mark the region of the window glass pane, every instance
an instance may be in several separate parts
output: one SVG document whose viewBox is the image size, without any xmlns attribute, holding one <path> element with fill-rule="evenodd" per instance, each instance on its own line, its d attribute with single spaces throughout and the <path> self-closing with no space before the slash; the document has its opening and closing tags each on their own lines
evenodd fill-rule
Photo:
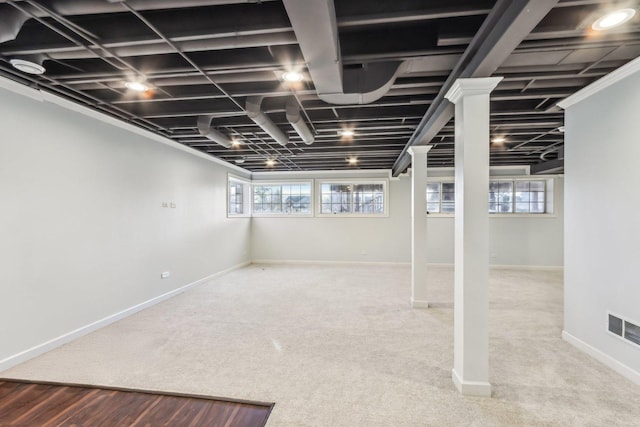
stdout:
<svg viewBox="0 0 640 427">
<path fill-rule="evenodd" d="M 439 213 L 440 211 L 440 206 L 439 201 L 435 201 L 437 202 L 427 202 L 427 211 L 431 213 Z"/>
<path fill-rule="evenodd" d="M 333 213 L 337 214 L 342 213 L 379 214 L 384 214 L 384 184 L 366 183 L 359 184 L 337 183 L 335 184 L 323 183 L 320 185 L 321 191 L 321 213 Z"/>
<path fill-rule="evenodd" d="M 543 181 L 530 181 L 530 191 L 534 191 L 543 192 L 545 191 L 545 182 Z"/>
<path fill-rule="evenodd" d="M 244 214 L 244 208 L 243 204 L 244 200 L 243 195 L 244 184 L 234 181 L 229 181 L 229 192 L 228 209 L 228 213 L 233 215 Z"/>
<path fill-rule="evenodd" d="M 384 201 L 383 184 L 358 184 L 353 186 L 353 190 L 354 212 L 359 213 L 365 213 L 369 214 L 374 213 L 384 213 Z"/>
<path fill-rule="evenodd" d="M 513 191 L 513 182 L 509 181 L 490 181 L 489 186 L 489 213 L 510 213 L 513 209 L 512 203 Z"/>
<path fill-rule="evenodd" d="M 259 213 L 292 214 L 307 213 L 311 213 L 311 202 L 310 189 L 311 185 L 307 183 L 302 184 L 297 183 L 293 184 L 253 185 L 253 197 L 254 203 L 252 212 Z"/>
<path fill-rule="evenodd" d="M 445 213 L 453 213 L 455 210 L 455 206 L 453 202 L 447 202 L 443 201 L 442 204 L 442 212 Z"/>
<path fill-rule="evenodd" d="M 427 191 L 426 195 L 427 201 L 427 212 L 436 213 L 440 212 L 440 182 L 435 182 L 433 183 L 427 183 Z"/>
<path fill-rule="evenodd" d="M 322 206 L 321 213 L 347 213 L 351 212 L 351 187 L 347 184 L 321 184 L 321 190 Z"/>
</svg>

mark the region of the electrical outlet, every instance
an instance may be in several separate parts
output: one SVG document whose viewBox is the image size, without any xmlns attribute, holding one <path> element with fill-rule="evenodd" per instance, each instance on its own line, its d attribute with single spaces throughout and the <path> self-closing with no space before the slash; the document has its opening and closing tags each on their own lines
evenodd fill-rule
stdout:
<svg viewBox="0 0 640 427">
<path fill-rule="evenodd" d="M 164 272 L 162 273 L 161 274 L 161 278 L 164 279 L 169 278 L 170 276 L 170 272 Z"/>
</svg>

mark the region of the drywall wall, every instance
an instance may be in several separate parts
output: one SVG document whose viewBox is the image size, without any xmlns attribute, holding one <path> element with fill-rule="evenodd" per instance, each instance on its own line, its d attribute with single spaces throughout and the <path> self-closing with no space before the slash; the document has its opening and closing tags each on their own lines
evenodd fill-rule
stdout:
<svg viewBox="0 0 640 427">
<path fill-rule="evenodd" d="M 410 177 L 405 176 L 389 181 L 389 216 L 380 218 L 312 217 L 293 218 L 287 217 L 252 217 L 252 256 L 254 260 L 285 261 L 308 260 L 323 261 L 370 262 L 410 262 L 411 225 L 410 220 L 411 184 Z M 496 265 L 512 265 L 561 267 L 563 263 L 563 214 L 562 201 L 563 179 L 559 177 L 554 180 L 554 214 L 542 216 L 492 216 L 490 220 L 491 252 L 491 264 Z M 453 264 L 454 248 L 454 216 L 429 215 L 427 226 L 429 263 Z M 321 179 L 388 178 L 388 174 L 363 171 L 343 175 L 335 174 L 295 174 L 297 178 Z M 293 179 L 291 175 L 281 174 L 254 176 L 254 182 L 261 180 L 282 180 Z M 432 171 L 434 176 L 445 177 L 453 171 Z"/>
<path fill-rule="evenodd" d="M 226 219 L 226 179 L 229 168 L 50 102 L 40 101 L 36 90 L 28 97 L 0 88 L 1 141 L 0 149 L 0 258 L 2 265 L 0 280 L 0 370 L 10 366 L 21 352 L 36 354 L 38 346 L 136 305 L 250 260 L 250 220 L 246 218 Z M 161 280 L 161 273 L 169 271 L 171 277 Z"/>
<path fill-rule="evenodd" d="M 640 324 L 640 293 L 638 263 L 640 256 L 640 222 L 638 218 L 640 199 L 637 195 L 637 188 L 640 183 L 640 171 L 638 167 L 640 124 L 638 113 L 640 109 L 640 70 L 568 107 L 565 114 L 565 155 L 566 185 L 565 208 L 566 214 L 565 237 L 565 332 L 581 341 L 595 350 L 636 371 L 640 380 L 640 346 L 631 344 L 607 332 L 607 311 L 612 312 Z"/>
</svg>

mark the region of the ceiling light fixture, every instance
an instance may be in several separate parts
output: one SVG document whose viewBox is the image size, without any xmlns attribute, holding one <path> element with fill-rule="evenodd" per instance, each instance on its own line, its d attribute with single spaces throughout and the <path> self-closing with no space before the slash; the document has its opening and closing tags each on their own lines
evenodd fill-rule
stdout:
<svg viewBox="0 0 640 427">
<path fill-rule="evenodd" d="M 237 164 L 241 164 L 245 163 L 245 159 L 244 157 L 240 157 L 240 158 L 235 159 L 235 163 Z"/>
<path fill-rule="evenodd" d="M 352 165 L 356 165 L 358 162 L 358 158 L 354 156 L 352 156 L 346 159 L 349 164 Z"/>
<path fill-rule="evenodd" d="M 232 142 L 232 146 L 236 147 L 242 144 L 241 143 L 240 141 L 236 139 L 232 139 L 231 144 Z"/>
<path fill-rule="evenodd" d="M 274 159 L 267 159 L 266 161 L 266 165 L 269 167 L 271 167 L 275 166 L 276 162 Z"/>
<path fill-rule="evenodd" d="M 21 71 L 26 73 L 35 75 L 39 75 L 43 74 L 46 70 L 42 65 L 26 60 L 20 59 L 11 59 L 10 62 L 13 67 Z"/>
<path fill-rule="evenodd" d="M 350 137 L 354 136 L 354 132 L 353 130 L 345 129 L 339 132 L 340 135 L 344 137 Z"/>
<path fill-rule="evenodd" d="M 138 92 L 145 92 L 149 90 L 149 86 L 141 82 L 137 81 L 128 81 L 124 83 L 125 87 L 131 90 Z"/>
<path fill-rule="evenodd" d="M 507 140 L 503 137 L 501 137 L 497 136 L 499 137 L 494 137 L 491 141 L 494 143 L 502 143 L 506 141 Z"/>
<path fill-rule="evenodd" d="M 288 72 L 284 72 L 282 75 L 283 80 L 292 83 L 300 82 L 305 79 L 304 78 L 303 74 L 294 71 L 290 71 Z"/>
<path fill-rule="evenodd" d="M 598 31 L 602 31 L 610 29 L 618 26 L 623 24 L 631 19 L 635 15 L 636 11 L 631 8 L 625 8 L 609 12 L 597 19 L 592 25 L 592 29 Z"/>
</svg>

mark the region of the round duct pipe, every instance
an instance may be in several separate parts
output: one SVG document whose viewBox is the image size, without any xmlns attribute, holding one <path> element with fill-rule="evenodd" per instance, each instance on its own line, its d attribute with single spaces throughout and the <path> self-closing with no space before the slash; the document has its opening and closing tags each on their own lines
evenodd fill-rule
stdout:
<svg viewBox="0 0 640 427">
<path fill-rule="evenodd" d="M 197 120 L 197 127 L 200 134 L 204 136 L 226 148 L 231 147 L 232 143 L 231 139 L 217 130 L 211 127 L 212 117 L 208 116 L 199 116 Z"/>
<path fill-rule="evenodd" d="M 246 110 L 249 118 L 253 121 L 260 127 L 278 143 L 284 146 L 288 143 L 288 138 L 261 109 L 261 105 L 263 98 L 262 96 L 252 96 L 247 98 L 246 103 Z"/>
<path fill-rule="evenodd" d="M 313 134 L 305 122 L 300 113 L 300 108 L 295 98 L 291 98 L 287 103 L 286 108 L 286 117 L 289 122 L 292 126 L 295 131 L 300 135 L 305 144 L 309 145 L 313 144 L 315 138 Z"/>
</svg>

